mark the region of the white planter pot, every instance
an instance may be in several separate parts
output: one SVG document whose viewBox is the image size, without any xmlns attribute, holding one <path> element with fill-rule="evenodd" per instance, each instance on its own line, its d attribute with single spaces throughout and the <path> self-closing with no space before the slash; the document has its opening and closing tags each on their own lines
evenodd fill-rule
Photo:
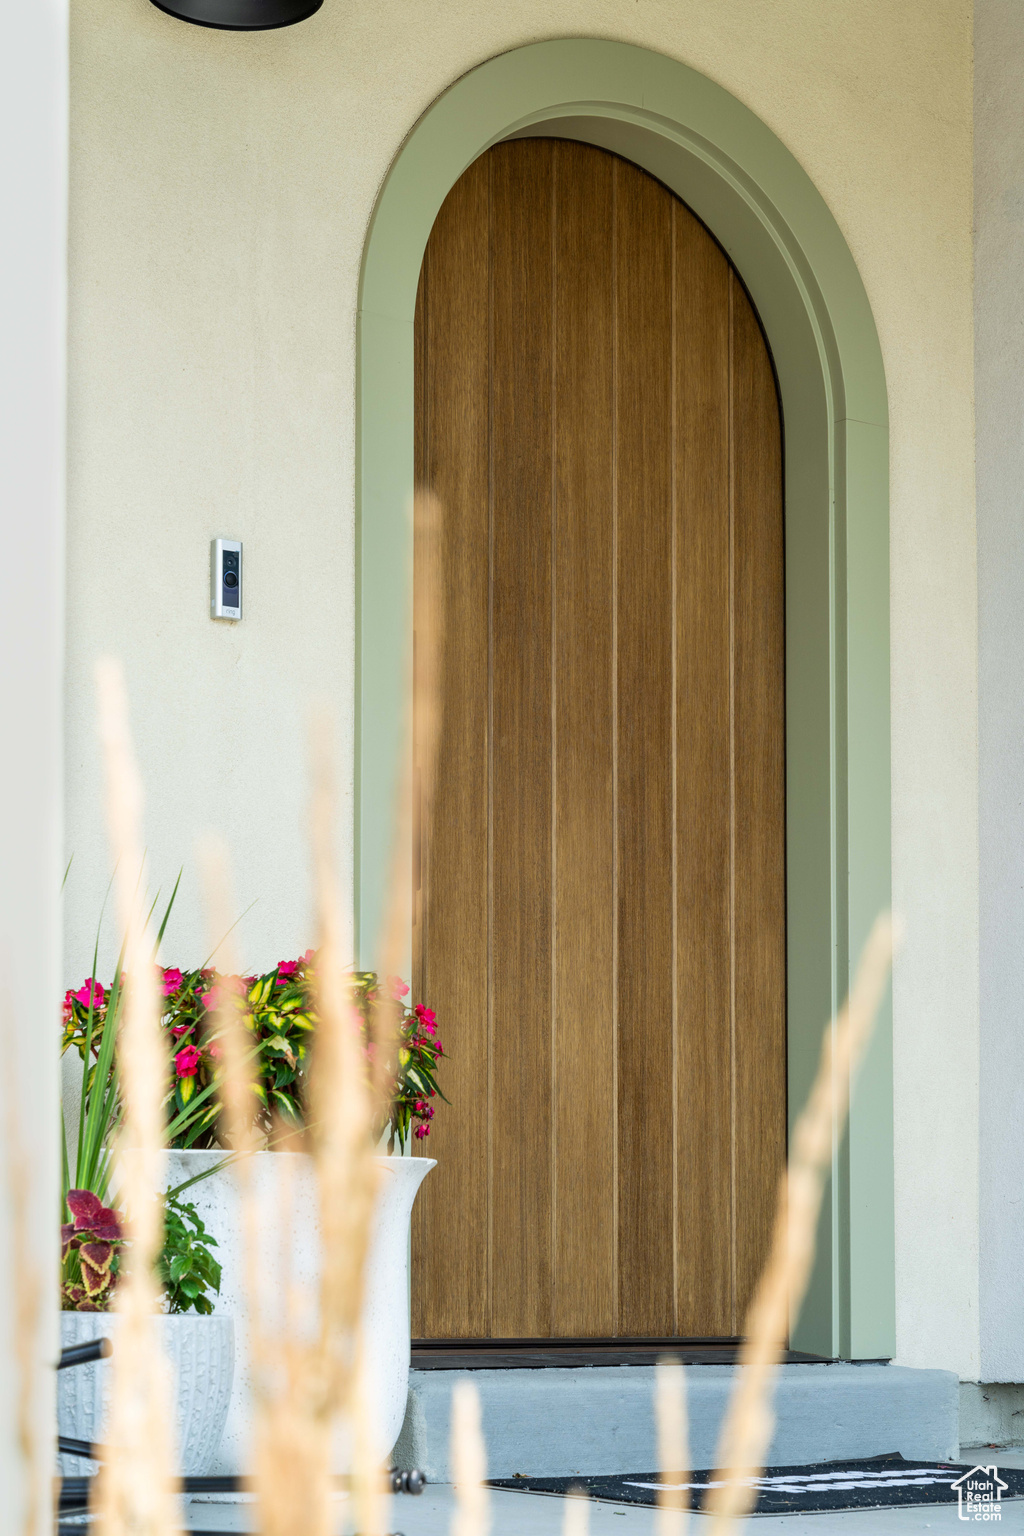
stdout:
<svg viewBox="0 0 1024 1536">
<path fill-rule="evenodd" d="M 365 1282 L 363 1337 L 381 1454 L 388 1454 L 396 1441 L 403 1421 L 408 1389 L 410 1337 L 409 1312 L 409 1237 L 411 1213 L 418 1187 L 435 1162 L 421 1157 L 378 1157 L 381 1176 Z M 252 1159 L 252 1187 L 260 1223 L 260 1276 L 262 1307 L 271 1333 L 277 1316 L 283 1320 L 287 1285 L 292 1284 L 306 1300 L 305 1315 L 310 1318 L 315 1303 L 319 1258 L 316 1186 L 311 1160 L 301 1153 L 257 1152 Z M 252 1471 L 252 1386 L 239 1200 L 234 1170 L 228 1167 L 186 1190 L 182 1198 L 193 1203 L 218 1245 L 215 1254 L 222 1266 L 222 1284 L 214 1315 L 229 1314 L 235 1318 L 235 1388 L 218 1454 L 210 1472 L 243 1475 Z M 222 1152 L 168 1152 L 165 1187 L 171 1188 L 225 1159 Z M 347 1447 L 339 1440 L 333 1471 L 349 1471 Z"/>
<path fill-rule="evenodd" d="M 231 1398 L 234 1354 L 232 1318 L 190 1314 L 154 1316 L 153 1324 L 160 1334 L 162 1346 L 171 1366 L 174 1385 L 177 1446 L 180 1469 L 184 1476 L 208 1474 L 218 1449 Z M 102 1443 L 106 1431 L 109 1402 L 111 1362 L 100 1361 L 59 1371 L 57 1381 L 59 1433 L 80 1440 Z M 116 1314 L 64 1312 L 60 1313 L 62 1349 L 102 1337 L 110 1338 L 116 1353 L 120 1320 Z M 61 1474 L 72 1476 L 92 1475 L 97 1469 L 97 1463 L 63 1455 L 59 1460 Z"/>
</svg>

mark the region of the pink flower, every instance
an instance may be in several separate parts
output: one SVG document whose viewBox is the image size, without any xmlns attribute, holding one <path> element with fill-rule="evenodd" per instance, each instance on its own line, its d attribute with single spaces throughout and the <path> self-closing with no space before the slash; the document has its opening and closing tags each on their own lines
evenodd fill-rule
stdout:
<svg viewBox="0 0 1024 1536">
<path fill-rule="evenodd" d="M 218 989 L 212 988 L 204 995 L 197 995 L 203 1007 L 209 1010 L 216 1008 L 219 1000 Z"/>
<path fill-rule="evenodd" d="M 179 1038 L 190 1030 L 192 1025 L 189 1023 L 172 1026 L 171 1032 L 175 1038 Z"/>
<path fill-rule="evenodd" d="M 410 988 L 399 976 L 395 975 L 387 978 L 387 984 L 390 994 L 393 999 L 398 1000 L 408 995 Z"/>
<path fill-rule="evenodd" d="M 414 1129 L 414 1134 L 417 1139 L 422 1139 L 429 1135 L 429 1126 L 425 1124 L 420 1124 Z"/>
<path fill-rule="evenodd" d="M 436 1015 L 434 1011 L 421 1004 L 415 1007 L 414 1012 L 422 1027 L 426 1029 L 430 1035 L 436 1035 Z"/>
<path fill-rule="evenodd" d="M 222 1056 L 222 1049 L 219 1043 L 213 1042 L 207 1048 L 209 1057 L 216 1062 L 220 1060 Z"/>
<path fill-rule="evenodd" d="M 74 1012 L 73 1005 L 73 994 L 71 990 L 68 990 L 65 996 L 62 1008 L 62 1021 L 66 1024 L 70 1022 L 73 1017 Z"/>
<path fill-rule="evenodd" d="M 189 1045 L 178 1052 L 175 1058 L 177 1077 L 191 1077 L 196 1074 L 201 1058 L 200 1051 L 193 1045 Z"/>
<path fill-rule="evenodd" d="M 180 989 L 184 978 L 180 968 L 163 968 L 163 994 L 166 998 Z"/>
<path fill-rule="evenodd" d="M 315 957 L 315 951 L 311 948 L 306 951 L 302 957 L 302 963 L 307 965 L 311 963 Z"/>
<path fill-rule="evenodd" d="M 287 977 L 292 975 L 297 971 L 300 961 L 282 961 L 278 963 L 277 969 L 279 977 Z"/>
<path fill-rule="evenodd" d="M 93 978 L 89 978 L 78 991 L 70 995 L 84 1007 L 88 1008 L 91 1001 L 95 1009 L 103 1005 L 105 998 L 104 990 L 101 984 Z"/>
</svg>

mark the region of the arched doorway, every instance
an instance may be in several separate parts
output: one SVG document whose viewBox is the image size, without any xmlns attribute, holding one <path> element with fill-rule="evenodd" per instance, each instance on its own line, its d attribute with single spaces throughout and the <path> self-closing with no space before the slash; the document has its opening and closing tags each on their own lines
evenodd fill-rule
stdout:
<svg viewBox="0 0 1024 1536">
<path fill-rule="evenodd" d="M 533 137 L 495 146 L 464 172 L 441 208 L 424 256 L 416 314 L 416 474 L 444 506 L 445 694 L 436 794 L 415 855 L 422 875 L 413 924 L 415 991 L 445 1018 L 447 1111 L 436 1120 L 430 1150 L 439 1167 L 419 1198 L 414 1225 L 413 1335 L 424 1339 L 736 1336 L 766 1251 L 786 1139 L 784 596 L 781 421 L 770 356 L 751 304 L 730 262 L 686 205 L 645 172 L 611 153 L 579 142 Z"/>
<path fill-rule="evenodd" d="M 356 707 L 354 849 L 356 917 L 361 961 L 372 963 L 392 840 L 411 614 L 405 577 L 411 570 L 410 504 L 414 480 L 414 311 L 422 256 L 438 211 L 464 169 L 489 147 L 513 136 L 551 133 L 610 149 L 659 178 L 705 222 L 740 273 L 763 325 L 775 365 L 785 427 L 787 899 L 787 1047 L 790 1114 L 804 1102 L 820 1050 L 822 1024 L 847 989 L 851 964 L 877 912 L 890 904 L 887 401 L 881 353 L 871 311 L 852 253 L 821 195 L 779 138 L 730 93 L 676 60 L 622 43 L 574 37 L 531 44 L 488 60 L 453 83 L 410 129 L 383 184 L 364 245 L 357 332 Z M 811 1285 L 792 1334 L 793 1347 L 850 1359 L 891 1356 L 895 1336 L 891 1021 L 883 1015 L 858 1081 L 846 1139 L 837 1139 Z"/>
</svg>

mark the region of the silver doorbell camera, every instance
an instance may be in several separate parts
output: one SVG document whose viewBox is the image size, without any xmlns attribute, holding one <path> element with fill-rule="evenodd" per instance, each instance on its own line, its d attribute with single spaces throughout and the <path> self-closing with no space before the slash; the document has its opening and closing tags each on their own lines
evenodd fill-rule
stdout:
<svg viewBox="0 0 1024 1536">
<path fill-rule="evenodd" d="M 232 620 L 240 620 L 242 613 L 242 546 L 240 542 L 227 539 L 216 539 L 211 542 L 211 617 Z"/>
</svg>

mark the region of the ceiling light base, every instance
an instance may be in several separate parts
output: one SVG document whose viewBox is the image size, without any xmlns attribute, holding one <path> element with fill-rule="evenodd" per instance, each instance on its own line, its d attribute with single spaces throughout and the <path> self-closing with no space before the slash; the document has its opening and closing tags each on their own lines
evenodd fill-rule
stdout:
<svg viewBox="0 0 1024 1536">
<path fill-rule="evenodd" d="M 293 25 L 306 19 L 320 9 L 324 0 L 152 0 L 153 4 L 166 13 L 180 20 L 214 29 L 246 31 L 267 30 Z"/>
</svg>

